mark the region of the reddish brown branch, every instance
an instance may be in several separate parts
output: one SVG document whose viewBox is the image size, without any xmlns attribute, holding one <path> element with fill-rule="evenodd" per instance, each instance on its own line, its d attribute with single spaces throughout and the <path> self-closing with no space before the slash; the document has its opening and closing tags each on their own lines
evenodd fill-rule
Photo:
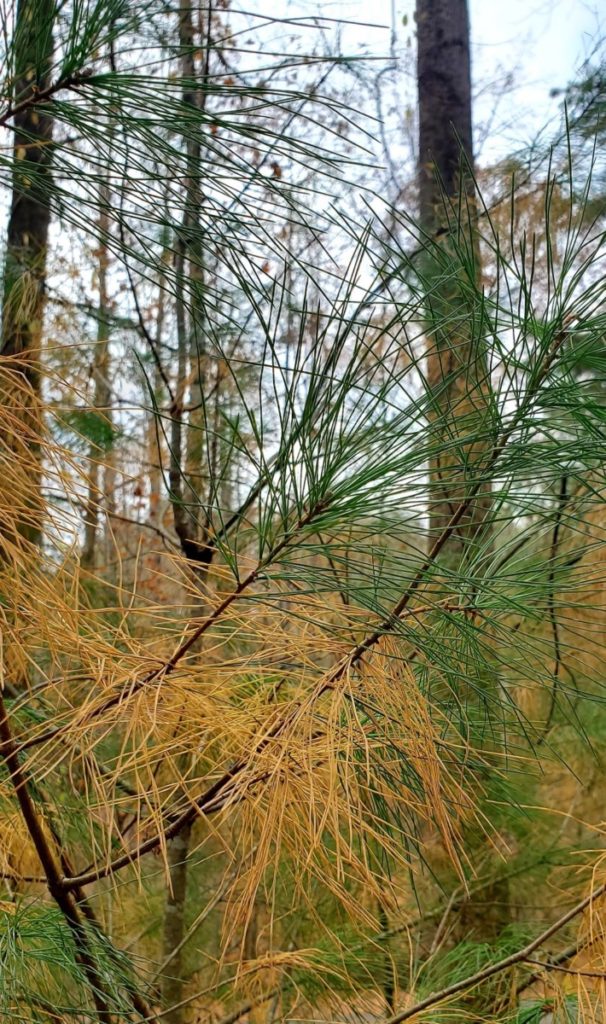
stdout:
<svg viewBox="0 0 606 1024">
<path fill-rule="evenodd" d="M 15 117 L 29 109 L 43 104 L 52 98 L 58 91 L 72 89 L 83 83 L 91 77 L 92 72 L 85 70 L 77 74 L 59 80 L 42 89 L 32 89 L 29 95 L 19 103 L 8 105 L 0 116 L 0 126 L 4 127 Z"/>
<path fill-rule="evenodd" d="M 56 844 L 60 863 L 58 863 L 30 793 L 27 777 L 20 763 L 18 748 L 13 737 L 2 692 L 0 690 L 0 753 L 6 764 L 24 822 L 42 866 L 48 891 L 62 913 L 73 937 L 76 959 L 82 967 L 101 1021 L 105 1024 L 111 1024 L 113 1017 L 104 982 L 99 972 L 91 949 L 84 919 L 101 935 L 101 927 L 80 886 L 75 884 L 69 892 L 64 883 L 64 873 L 73 871 L 68 855 L 62 850 L 57 832 L 50 824 L 49 830 Z M 152 1021 L 156 1018 L 146 1001 L 134 990 L 129 988 L 128 995 L 132 1005 L 144 1019 Z"/>
<path fill-rule="evenodd" d="M 21 766 L 17 747 L 13 738 L 2 693 L 0 691 L 0 751 L 6 764 L 24 822 L 42 866 L 49 892 L 61 911 L 72 934 L 76 951 L 76 957 L 84 970 L 100 1020 L 107 1024 L 111 1024 L 112 1016 L 102 980 L 89 947 L 88 938 L 74 896 L 65 889 L 61 873 L 30 794 L 27 779 Z"/>
</svg>

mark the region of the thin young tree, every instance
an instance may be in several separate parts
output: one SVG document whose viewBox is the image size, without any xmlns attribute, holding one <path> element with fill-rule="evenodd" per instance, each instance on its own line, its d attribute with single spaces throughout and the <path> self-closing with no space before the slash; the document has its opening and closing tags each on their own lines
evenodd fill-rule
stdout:
<svg viewBox="0 0 606 1024">
<path fill-rule="evenodd" d="M 96 340 L 93 351 L 91 373 L 94 392 L 92 404 L 92 435 L 89 451 L 89 471 L 88 492 L 84 512 L 84 534 L 81 561 L 84 568 L 94 570 L 98 556 L 99 525 L 103 508 L 107 509 L 111 501 L 105 477 L 109 477 L 111 471 L 103 464 L 113 443 L 110 334 L 109 300 L 109 249 L 107 236 L 110 222 L 109 209 L 111 198 L 108 186 L 105 182 L 100 189 L 98 229 L 99 235 L 96 250 L 97 265 L 98 301 L 96 312 L 97 323 Z"/>
</svg>

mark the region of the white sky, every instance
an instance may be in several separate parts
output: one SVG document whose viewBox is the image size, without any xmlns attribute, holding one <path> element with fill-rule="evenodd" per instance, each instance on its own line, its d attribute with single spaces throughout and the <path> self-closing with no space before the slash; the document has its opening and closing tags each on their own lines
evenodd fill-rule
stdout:
<svg viewBox="0 0 606 1024">
<path fill-rule="evenodd" d="M 549 97 L 550 89 L 563 87 L 573 78 L 581 62 L 591 54 L 597 42 L 606 33 L 606 0 L 469 0 L 473 54 L 473 71 L 475 94 L 474 116 L 478 125 L 492 123 L 492 130 L 481 151 L 483 161 L 498 158 L 533 140 L 537 134 L 559 111 L 559 100 Z M 358 26 L 343 30 L 343 52 L 351 52 L 368 47 L 376 54 L 388 54 L 391 26 L 395 24 L 399 54 L 410 52 L 410 60 L 402 59 L 412 74 L 414 67 L 414 40 L 406 44 L 413 31 L 414 0 L 327 0 L 319 3 L 312 0 L 278 0 L 277 6 L 288 16 L 306 14 L 384 25 L 384 30 Z M 494 121 L 495 91 L 486 88 L 509 71 L 513 73 L 513 86 L 504 92 L 502 88 L 495 90 L 500 96 Z"/>
<path fill-rule="evenodd" d="M 604 27 L 606 2 L 587 3 L 579 0 L 470 0 L 470 13 L 474 60 L 473 73 L 476 86 L 491 75 L 491 70 L 498 64 L 512 70 L 514 74 L 514 87 L 499 112 L 505 134 L 501 141 L 506 147 L 530 141 L 549 119 L 559 112 L 559 100 L 549 98 L 549 90 L 567 85 L 584 59 L 591 55 Z"/>
</svg>

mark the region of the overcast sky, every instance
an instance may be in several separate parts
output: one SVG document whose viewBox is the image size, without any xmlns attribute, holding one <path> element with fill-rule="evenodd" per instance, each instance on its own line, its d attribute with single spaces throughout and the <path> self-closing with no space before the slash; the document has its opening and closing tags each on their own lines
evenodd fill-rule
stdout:
<svg viewBox="0 0 606 1024">
<path fill-rule="evenodd" d="M 528 142 L 558 110 L 558 100 L 550 98 L 550 90 L 563 87 L 573 78 L 579 66 L 593 51 L 604 27 L 599 8 L 606 14 L 605 5 L 572 0 L 470 0 L 470 10 L 474 65 L 473 72 L 476 86 L 489 77 L 496 64 L 512 69 L 514 76 L 514 85 L 505 104 L 500 107 L 500 126 L 506 130 L 502 143 Z"/>
<path fill-rule="evenodd" d="M 606 4 L 602 0 L 469 0 L 473 54 L 473 72 L 476 95 L 474 113 L 478 124 L 492 123 L 493 130 L 483 145 L 481 155 L 486 160 L 501 156 L 534 139 L 539 131 L 559 112 L 559 100 L 550 97 L 550 91 L 564 86 L 571 80 L 582 61 L 590 56 L 606 28 Z M 343 52 L 369 47 L 376 54 L 389 52 L 390 28 L 395 25 L 399 53 L 410 53 L 410 59 L 401 61 L 413 72 L 414 41 L 412 37 L 414 0 L 328 0 L 318 3 L 313 0 L 285 0 L 284 6 L 290 15 L 303 13 L 383 25 L 383 29 L 351 26 L 343 31 Z M 505 91 L 489 87 L 509 70 L 513 75 L 513 85 Z M 493 121 L 495 96 L 500 94 L 500 98 Z"/>
</svg>

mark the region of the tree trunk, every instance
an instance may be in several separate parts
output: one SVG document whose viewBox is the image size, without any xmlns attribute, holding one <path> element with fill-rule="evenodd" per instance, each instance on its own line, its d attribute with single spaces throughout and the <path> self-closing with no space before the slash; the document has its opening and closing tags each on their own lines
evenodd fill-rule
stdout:
<svg viewBox="0 0 606 1024">
<path fill-rule="evenodd" d="M 466 0 L 417 0 L 419 127 L 419 185 L 421 224 L 437 248 L 427 256 L 425 267 L 428 284 L 428 320 L 431 325 L 427 353 L 427 383 L 433 399 L 432 437 L 437 450 L 430 461 L 430 538 L 439 537 L 460 503 L 470 495 L 487 448 L 479 438 L 486 413 L 487 372 L 484 345 L 479 330 L 475 330 L 473 310 L 465 299 L 464 278 L 478 276 L 478 253 L 474 236 L 473 159 L 469 23 Z M 443 555 L 455 568 L 473 541 L 479 537 L 490 501 L 490 485 L 481 488 L 447 543 Z"/>
<path fill-rule="evenodd" d="M 147 433 L 149 504 L 149 523 L 156 527 L 161 527 L 161 507 L 163 472 L 163 455 L 162 432 L 159 428 L 155 410 L 152 408 L 149 413 L 147 423 Z M 157 355 L 154 367 L 153 386 L 156 400 L 162 405 L 166 399 L 162 368 L 158 363 L 161 357 L 166 308 L 167 285 L 165 275 L 161 273 L 158 280 L 157 303 L 157 312 L 154 341 Z M 160 569 L 161 557 L 157 550 L 148 564 L 152 575 Z M 166 248 L 163 255 L 163 261 L 170 256 Z"/>
<path fill-rule="evenodd" d="M 199 517 L 202 456 L 205 451 L 203 395 L 204 381 L 203 351 L 201 343 L 202 277 L 202 247 L 200 243 L 201 196 L 200 184 L 201 149 L 198 139 L 187 138 L 187 173 L 183 221 L 177 247 L 177 286 L 176 303 L 178 347 L 178 379 L 172 413 L 169 479 L 175 529 L 183 552 L 192 562 L 200 590 L 200 614 L 205 604 L 204 587 L 213 550 L 205 545 L 206 525 L 201 528 Z M 162 981 L 162 997 L 167 1024 L 183 1024 L 183 1008 L 170 1009 L 183 999 L 183 950 L 180 944 L 184 934 L 185 900 L 187 881 L 187 858 L 190 836 L 190 829 L 169 843 L 168 856 L 170 877 L 163 936 L 163 960 L 172 959 Z M 203 98 L 195 87 L 196 71 L 194 52 L 195 36 L 191 0 L 179 0 L 179 42 L 184 105 L 202 106 Z M 188 362 L 192 370 L 191 404 L 194 408 L 190 413 L 186 446 L 183 437 L 186 379 Z M 207 53 L 205 77 L 209 65 Z"/>
<path fill-rule="evenodd" d="M 98 280 L 99 298 L 97 314 L 97 337 L 93 358 L 93 376 L 94 390 L 93 407 L 97 435 L 91 442 L 89 453 L 89 477 L 88 494 L 84 520 L 84 541 L 81 560 L 83 566 L 89 569 L 95 569 L 97 549 L 97 540 L 100 506 L 105 493 L 101 478 L 106 469 L 101 459 L 111 446 L 112 432 L 110 370 L 110 352 L 108 306 L 108 258 L 107 235 L 109 228 L 109 192 L 105 185 L 100 192 L 101 210 L 99 218 L 99 245 Z"/>
<path fill-rule="evenodd" d="M 202 456 L 205 452 L 203 395 L 204 385 L 204 352 L 202 343 L 203 283 L 202 258 L 203 254 L 200 242 L 201 196 L 200 184 L 201 148 L 196 138 L 187 138 L 187 171 L 183 217 L 176 252 L 178 358 L 179 362 L 177 388 L 171 426 L 171 463 L 169 476 L 175 527 L 183 552 L 199 570 L 198 574 L 202 588 L 211 551 L 205 544 L 207 524 L 201 524 L 199 496 L 202 476 Z M 201 106 L 204 100 L 194 85 L 197 75 L 194 57 L 195 40 L 191 0 L 181 0 L 179 11 L 179 35 L 184 105 Z M 189 419 L 186 446 L 183 439 L 185 385 L 188 363 L 191 368 L 192 382 L 190 399 L 192 408 Z"/>
<path fill-rule="evenodd" d="M 378 903 L 378 916 L 379 924 L 382 932 L 386 936 L 384 940 L 384 948 L 382 986 L 386 1007 L 387 1016 L 392 1016 L 395 1012 L 396 996 L 396 974 L 394 962 L 390 952 L 388 935 L 389 931 L 389 920 L 385 908 L 381 902 Z"/>
<path fill-rule="evenodd" d="M 10 503 L 15 510 L 14 530 L 5 530 L 36 544 L 40 539 L 43 513 L 40 489 L 40 440 L 41 428 L 39 363 L 44 305 L 51 189 L 52 119 L 50 113 L 27 103 L 35 94 L 48 86 L 53 50 L 54 0 L 18 0 L 13 45 L 14 63 L 12 104 L 19 108 L 13 118 L 13 163 L 11 204 L 8 224 L 2 294 L 2 336 L 0 340 L 0 354 L 13 360 L 4 366 L 0 383 L 2 404 L 8 406 L 20 428 L 14 431 L 15 464 L 11 473 Z"/>
<path fill-rule="evenodd" d="M 491 504 L 490 481 L 480 482 L 490 449 L 487 397 L 489 382 L 481 319 L 466 296 L 475 288 L 479 272 L 479 255 L 475 228 L 469 20 L 466 0 L 417 0 L 419 127 L 419 185 L 421 224 L 434 246 L 424 262 L 427 285 L 427 385 L 431 396 L 430 431 L 434 450 L 429 465 L 429 509 L 430 543 L 441 534 L 461 503 L 474 497 L 440 555 L 445 565 L 456 572 L 478 542 L 486 543 L 486 518 Z M 481 904 L 469 898 L 462 907 L 454 938 L 482 942 L 494 941 L 509 921 L 508 884 L 498 879 L 490 889 L 483 888 Z"/>
<path fill-rule="evenodd" d="M 191 834 L 191 824 L 170 841 L 167 852 L 170 881 L 170 886 L 165 906 L 163 941 L 163 962 L 167 961 L 162 978 L 162 1000 L 164 1011 L 163 1019 L 169 1024 L 181 1024 L 185 1007 L 178 1006 L 183 997 L 183 974 L 182 942 L 185 932 L 185 923 L 188 865 L 187 861 Z"/>
</svg>

